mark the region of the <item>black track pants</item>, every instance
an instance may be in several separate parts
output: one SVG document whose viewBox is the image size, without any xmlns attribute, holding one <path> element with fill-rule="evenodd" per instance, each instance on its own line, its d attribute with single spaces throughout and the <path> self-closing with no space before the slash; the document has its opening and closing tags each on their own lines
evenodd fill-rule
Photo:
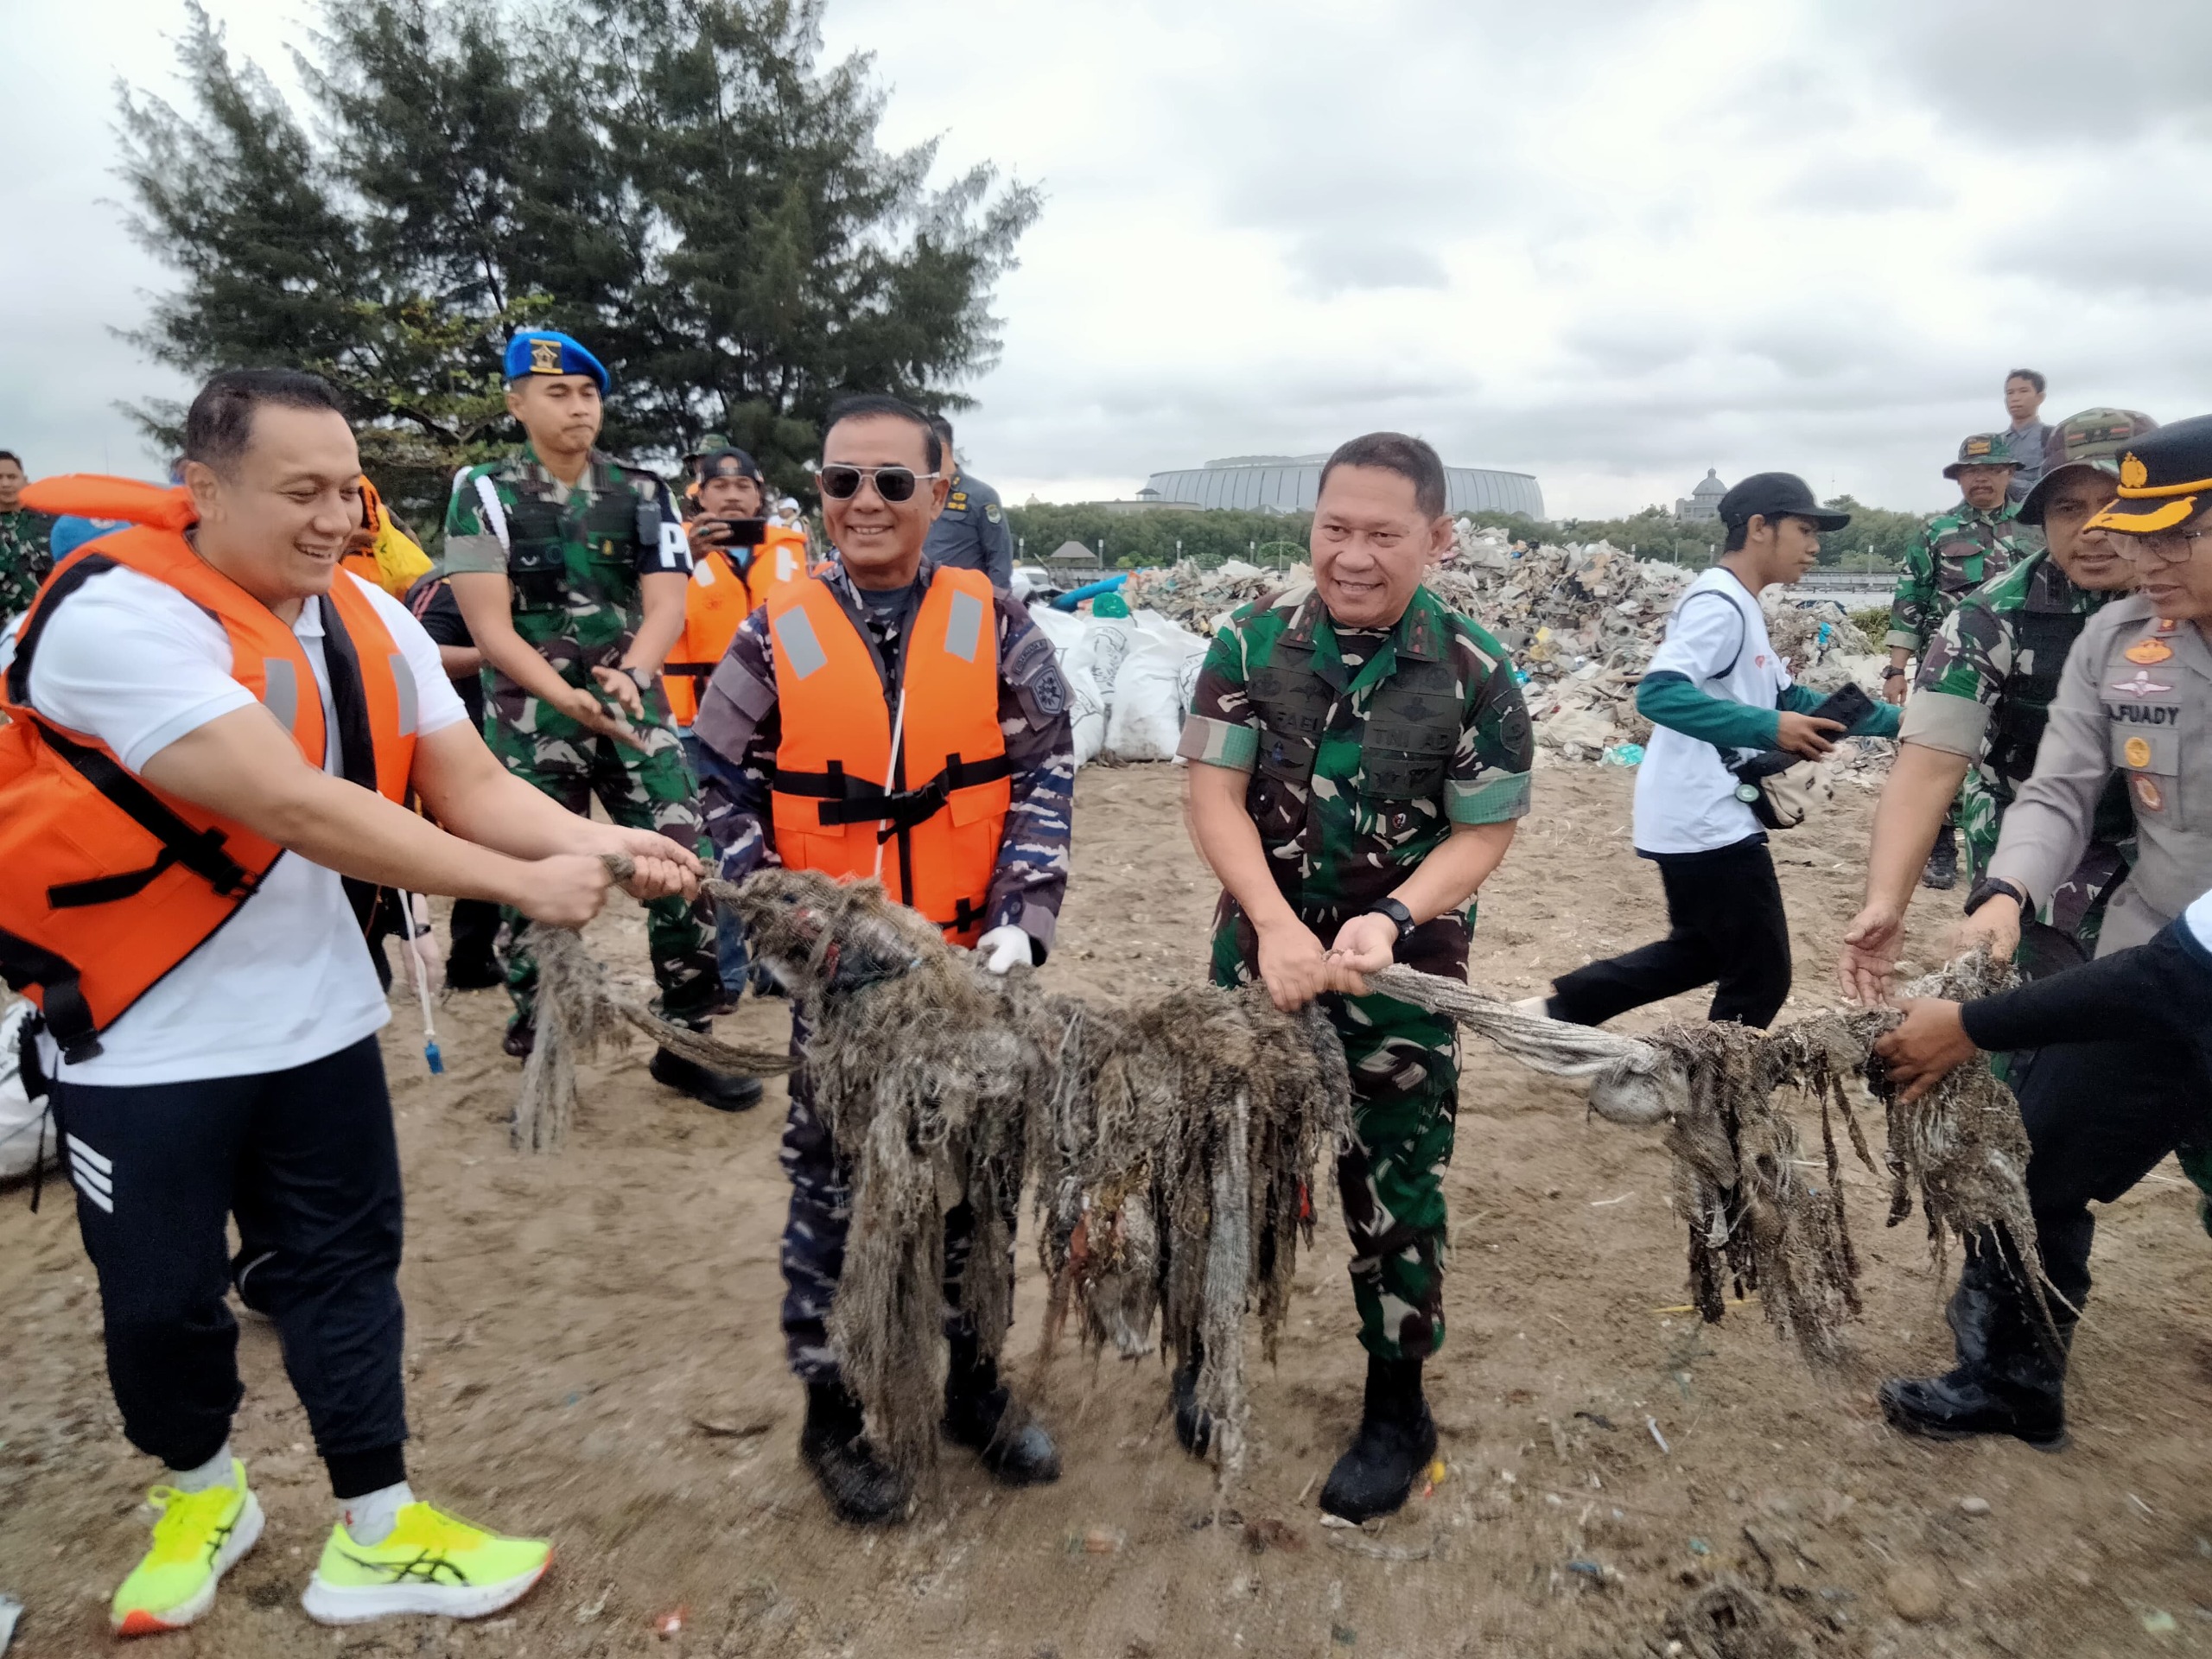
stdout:
<svg viewBox="0 0 2212 1659">
<path fill-rule="evenodd" d="M 1671 931 L 1666 938 L 1620 957 L 1592 963 L 1555 980 L 1548 1007 L 1553 1018 L 1594 1027 L 1622 1013 L 1718 981 L 1708 1018 L 1764 1028 L 1770 1025 L 1789 995 L 1792 976 L 1788 922 L 1772 861 L 1764 841 L 1749 841 L 1707 853 L 1656 855 L 1667 901 Z"/>
<path fill-rule="evenodd" d="M 252 1274 L 254 1302 L 276 1322 L 288 1370 L 341 1499 L 404 1478 L 403 1313 L 396 1278 L 402 1247 L 402 1193 L 391 1108 L 378 1043 L 372 1036 L 324 1058 L 280 1072 L 137 1087 L 58 1084 L 54 1096 L 76 1194 L 81 1234 L 100 1283 L 109 1376 L 131 1443 L 175 1468 L 197 1467 L 222 1446 L 242 1394 L 236 1365 L 237 1326 L 224 1300 L 232 1276 L 225 1222 L 235 1211 L 243 1236 L 263 1242 L 270 1253 Z"/>
</svg>

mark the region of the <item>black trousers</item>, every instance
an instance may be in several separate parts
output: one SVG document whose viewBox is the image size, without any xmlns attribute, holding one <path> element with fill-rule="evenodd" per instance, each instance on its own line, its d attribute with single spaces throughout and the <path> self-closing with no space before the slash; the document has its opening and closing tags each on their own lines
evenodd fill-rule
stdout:
<svg viewBox="0 0 2212 1659">
<path fill-rule="evenodd" d="M 224 1300 L 232 1279 L 225 1220 L 234 1211 L 243 1233 L 269 1250 L 252 1272 L 255 1301 L 277 1325 L 288 1370 L 340 1499 L 404 1479 L 403 1312 L 396 1279 L 403 1247 L 401 1181 L 389 1098 L 377 1040 L 372 1036 L 321 1060 L 278 1072 L 137 1087 L 58 1084 L 54 1100 L 77 1194 L 80 1232 L 100 1285 L 109 1377 L 131 1444 L 175 1468 L 197 1467 L 221 1448 L 243 1394 L 236 1363 L 237 1325 Z"/>
<path fill-rule="evenodd" d="M 499 906 L 491 901 L 463 899 L 454 901 L 450 918 L 450 962 L 496 963 L 496 942 L 502 918 Z"/>
<path fill-rule="evenodd" d="M 1659 866 L 1671 931 L 1666 938 L 1622 956 L 1592 963 L 1554 980 L 1548 1008 L 1553 1018 L 1594 1027 L 1625 1011 L 1718 982 L 1708 1018 L 1765 1028 L 1777 1014 L 1791 988 L 1792 967 L 1787 918 L 1772 861 L 1764 840 L 1750 840 L 1710 852 L 1649 855 Z"/>
<path fill-rule="evenodd" d="M 2212 1075 L 2196 1043 L 2138 1039 L 2047 1046 L 2020 1061 L 2013 1080 L 2031 1149 L 2025 1180 L 2046 1273 L 2059 1294 L 2078 1310 L 2092 1287 L 2089 1259 L 2096 1224 L 2088 1203 L 2112 1203 L 2133 1188 L 2170 1153 L 2212 1142 Z"/>
</svg>

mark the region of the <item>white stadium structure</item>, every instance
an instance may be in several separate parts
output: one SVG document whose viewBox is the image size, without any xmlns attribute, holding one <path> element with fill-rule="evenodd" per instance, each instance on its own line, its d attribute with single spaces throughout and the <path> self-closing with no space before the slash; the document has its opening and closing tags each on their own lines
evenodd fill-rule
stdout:
<svg viewBox="0 0 2212 1659">
<path fill-rule="evenodd" d="M 1198 468 L 1154 473 L 1138 499 L 1160 505 L 1183 505 L 1201 508 L 1300 512 L 1314 509 L 1325 454 L 1300 456 L 1255 455 L 1212 460 Z M 1513 512 L 1538 519 L 1544 516 L 1539 482 L 1532 475 L 1500 470 L 1446 467 L 1447 512 L 1478 511 Z"/>
</svg>

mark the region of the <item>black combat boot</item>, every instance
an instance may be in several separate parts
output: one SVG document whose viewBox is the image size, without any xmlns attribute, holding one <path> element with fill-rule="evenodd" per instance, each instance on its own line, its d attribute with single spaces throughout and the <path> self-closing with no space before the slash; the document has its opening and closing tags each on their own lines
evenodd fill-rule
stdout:
<svg viewBox="0 0 2212 1659">
<path fill-rule="evenodd" d="M 1889 1379 L 1879 1389 L 1879 1402 L 1891 1424 L 1908 1433 L 1946 1441 L 1984 1434 L 2010 1434 L 2038 1449 L 2056 1452 L 2067 1444 L 2063 1389 L 2074 1322 L 2063 1317 L 2055 1334 L 2044 1322 L 1995 1249 L 1982 1247 L 1970 1254 L 1946 1315 L 1955 1334 L 1958 1365 L 1941 1377 Z"/>
<path fill-rule="evenodd" d="M 944 1433 L 956 1443 L 976 1451 L 992 1476 L 1002 1484 L 1014 1487 L 1051 1484 L 1059 1478 L 1061 1468 L 1055 1445 L 1046 1430 L 1013 1402 L 1009 1391 L 999 1382 L 995 1362 L 981 1355 L 974 1336 L 956 1334 L 951 1340 L 951 1362 L 945 1389 Z"/>
<path fill-rule="evenodd" d="M 1436 1452 L 1436 1433 L 1421 1389 L 1422 1358 L 1416 1357 L 1386 1361 L 1369 1355 L 1363 1420 L 1352 1446 L 1335 1464 L 1319 1500 L 1322 1510 L 1356 1523 L 1401 1509 Z"/>
<path fill-rule="evenodd" d="M 744 1111 L 757 1104 L 763 1096 L 763 1085 L 760 1078 L 735 1074 L 718 1073 L 667 1048 L 658 1048 L 648 1067 L 653 1079 L 720 1111 L 733 1112 Z"/>
<path fill-rule="evenodd" d="M 1173 1376 L 1171 1392 L 1175 1433 L 1183 1448 L 1192 1456 L 1203 1459 L 1210 1451 L 1212 1426 L 1211 1416 L 1199 1407 L 1197 1399 L 1197 1386 L 1203 1362 L 1203 1348 L 1195 1338 Z"/>
<path fill-rule="evenodd" d="M 1948 891 L 1956 886 L 1958 865 L 1956 841 L 1953 827 L 1948 823 L 1941 827 L 1923 869 L 1920 885 L 1932 890 Z"/>
<path fill-rule="evenodd" d="M 880 1525 L 902 1518 L 907 1510 L 909 1496 L 905 1481 L 879 1458 L 863 1437 L 864 1420 L 861 1407 L 839 1379 L 807 1383 L 807 1408 L 800 1440 L 800 1453 L 839 1519 L 855 1525 Z"/>
<path fill-rule="evenodd" d="M 480 954 L 454 955 L 448 962 L 445 982 L 448 988 L 455 991 L 470 991 L 502 987 L 506 983 L 505 969 L 497 959 L 487 951 Z"/>
</svg>

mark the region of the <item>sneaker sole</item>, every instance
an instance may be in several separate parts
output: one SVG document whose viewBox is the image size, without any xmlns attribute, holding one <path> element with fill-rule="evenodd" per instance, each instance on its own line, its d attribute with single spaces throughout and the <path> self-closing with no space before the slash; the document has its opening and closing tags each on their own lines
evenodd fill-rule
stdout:
<svg viewBox="0 0 2212 1659">
<path fill-rule="evenodd" d="M 331 1586 L 315 1574 L 302 1597 L 302 1607 L 310 1618 L 324 1625 L 349 1625 L 399 1615 L 429 1615 L 468 1621 L 498 1612 L 522 1599 L 543 1577 L 554 1559 L 550 1552 L 545 1561 L 532 1572 L 494 1584 L 478 1586 L 437 1586 L 417 1583 L 367 1586 Z"/>
<path fill-rule="evenodd" d="M 130 1637 L 157 1634 L 183 1628 L 197 1621 L 212 1609 L 220 1579 L 252 1548 L 263 1532 L 264 1516 L 257 1497 L 249 1490 L 242 1513 L 217 1555 L 212 1573 L 201 1590 L 163 1615 L 137 1608 L 119 1621 L 111 1620 L 111 1627 L 118 1637 Z"/>
</svg>

